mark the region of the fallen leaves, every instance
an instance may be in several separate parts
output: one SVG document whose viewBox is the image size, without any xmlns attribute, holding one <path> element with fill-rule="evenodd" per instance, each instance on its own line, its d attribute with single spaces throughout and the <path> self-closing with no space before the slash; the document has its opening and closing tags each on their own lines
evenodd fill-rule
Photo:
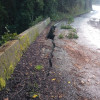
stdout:
<svg viewBox="0 0 100 100">
<path fill-rule="evenodd" d="M 60 93 L 59 98 L 63 98 L 63 94 L 61 94 Z"/>
<path fill-rule="evenodd" d="M 34 99 L 38 97 L 37 93 L 36 95 L 35 93 L 32 97 L 33 99 L 34 97 Z"/>
<path fill-rule="evenodd" d="M 32 63 L 30 63 L 29 64 L 32 68 Z"/>
<path fill-rule="evenodd" d="M 51 98 L 63 98 L 63 94 L 58 94 L 60 95 L 54 95 L 56 96 L 52 95 Z"/>
<path fill-rule="evenodd" d="M 52 81 L 55 81 L 56 79 L 57 78 L 53 78 Z"/>
<path fill-rule="evenodd" d="M 68 85 L 69 84 L 72 82 L 68 81 Z"/>
<path fill-rule="evenodd" d="M 76 64 L 73 65 L 79 69 L 83 68 L 79 65 L 77 64 Z"/>
</svg>

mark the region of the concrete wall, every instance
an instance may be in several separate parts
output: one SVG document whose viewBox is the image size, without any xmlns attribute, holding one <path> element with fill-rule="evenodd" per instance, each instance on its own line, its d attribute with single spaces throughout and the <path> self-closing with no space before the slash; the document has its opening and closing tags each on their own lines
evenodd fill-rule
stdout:
<svg viewBox="0 0 100 100">
<path fill-rule="evenodd" d="M 16 65 L 20 59 L 23 53 L 31 43 L 35 41 L 37 37 L 45 28 L 50 22 L 50 18 L 46 19 L 45 21 L 43 21 L 36 25 L 30 28 L 22 33 L 18 36 L 18 40 L 16 40 L 10 41 L 5 44 L 1 47 L 0 48 L 0 89 L 4 87 L 3 85 L 2 87 L 2 84 L 6 84 L 5 81 L 6 80 L 8 80 L 13 72 L 14 69 Z"/>
</svg>

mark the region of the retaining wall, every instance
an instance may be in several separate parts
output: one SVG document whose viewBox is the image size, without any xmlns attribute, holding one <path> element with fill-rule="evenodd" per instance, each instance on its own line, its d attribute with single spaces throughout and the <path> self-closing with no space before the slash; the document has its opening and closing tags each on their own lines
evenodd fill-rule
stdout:
<svg viewBox="0 0 100 100">
<path fill-rule="evenodd" d="M 20 60 L 21 57 L 23 53 L 31 43 L 35 41 L 37 37 L 45 28 L 50 22 L 50 18 L 49 18 L 45 20 L 30 28 L 22 33 L 18 36 L 18 40 L 16 40 L 10 41 L 5 44 L 1 47 L 0 48 L 0 85 L 6 80 L 10 78 L 11 74 L 12 74 L 14 69 L 16 65 Z"/>
</svg>

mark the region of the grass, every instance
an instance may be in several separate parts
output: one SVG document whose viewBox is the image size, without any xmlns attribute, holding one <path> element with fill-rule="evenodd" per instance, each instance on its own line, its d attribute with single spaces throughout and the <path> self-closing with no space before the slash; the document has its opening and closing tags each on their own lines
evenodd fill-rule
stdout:
<svg viewBox="0 0 100 100">
<path fill-rule="evenodd" d="M 70 25 L 73 21 L 74 23 L 74 19 L 71 15 L 68 19 L 68 24 Z"/>
<path fill-rule="evenodd" d="M 70 25 L 61 25 L 61 29 L 72 29 L 74 28 Z"/>
<path fill-rule="evenodd" d="M 11 33 L 13 34 L 9 33 L 4 33 L 6 34 L 2 35 L 0 42 L 0 46 L 10 40 L 14 40 L 17 39 L 17 33 Z"/>
<path fill-rule="evenodd" d="M 77 35 L 77 30 L 70 25 L 61 25 L 61 29 L 70 29 L 70 33 L 68 34 L 67 38 L 71 39 L 75 39 L 79 38 Z M 63 37 L 63 35 L 61 33 L 59 36 L 59 39 L 62 39 Z"/>
<path fill-rule="evenodd" d="M 64 38 L 65 37 L 61 34 L 57 37 L 60 39 Z"/>
<path fill-rule="evenodd" d="M 34 69 L 38 70 L 42 70 L 44 67 L 40 65 L 38 65 L 34 67 L 36 68 Z"/>
<path fill-rule="evenodd" d="M 70 34 L 66 37 L 70 39 L 75 39 L 79 38 L 77 34 L 75 33 L 68 33 Z"/>
<path fill-rule="evenodd" d="M 31 21 L 30 26 L 34 26 L 35 25 L 43 20 L 43 16 L 39 16 L 35 19 L 36 20 L 32 22 Z"/>
<path fill-rule="evenodd" d="M 72 32 L 77 33 L 77 30 L 74 28 L 73 27 Z"/>
</svg>

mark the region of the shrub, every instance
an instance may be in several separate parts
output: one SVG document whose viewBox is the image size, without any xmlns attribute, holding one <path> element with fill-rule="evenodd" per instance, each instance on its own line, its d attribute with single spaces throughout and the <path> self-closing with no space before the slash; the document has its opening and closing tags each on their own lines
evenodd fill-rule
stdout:
<svg viewBox="0 0 100 100">
<path fill-rule="evenodd" d="M 61 29 L 73 29 L 71 25 L 63 25 L 62 24 Z"/>
<path fill-rule="evenodd" d="M 54 21 L 58 21 L 60 18 L 61 20 L 61 18 L 60 14 L 56 13 L 55 13 L 51 15 L 51 20 Z"/>
<path fill-rule="evenodd" d="M 72 32 L 77 33 L 77 30 L 74 28 L 73 27 Z"/>
<path fill-rule="evenodd" d="M 70 39 L 75 39 L 80 38 L 76 35 L 78 34 L 72 33 L 68 33 L 70 34 L 66 37 Z"/>
<path fill-rule="evenodd" d="M 70 25 L 73 21 L 74 23 L 74 19 L 71 15 L 68 19 L 68 24 Z"/>
<path fill-rule="evenodd" d="M 73 38 L 75 39 L 79 38 L 77 34 L 74 34 Z"/>
<path fill-rule="evenodd" d="M 9 33 L 6 33 L 1 37 L 0 44 L 1 45 L 7 42 L 7 41 L 17 39 L 16 35 L 17 37 L 17 33 L 11 33 L 13 34 Z"/>
<path fill-rule="evenodd" d="M 61 34 L 57 37 L 60 39 L 64 38 L 65 37 Z"/>
<path fill-rule="evenodd" d="M 43 20 L 43 18 L 44 17 L 40 16 L 36 18 L 35 21 L 34 21 L 29 25 L 32 26 L 33 26 Z"/>
</svg>

